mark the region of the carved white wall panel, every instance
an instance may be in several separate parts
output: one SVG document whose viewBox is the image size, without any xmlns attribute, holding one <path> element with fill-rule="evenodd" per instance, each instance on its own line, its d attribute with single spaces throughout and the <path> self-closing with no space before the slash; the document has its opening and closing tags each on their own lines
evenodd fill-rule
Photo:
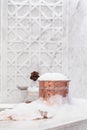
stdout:
<svg viewBox="0 0 87 130">
<path fill-rule="evenodd" d="M 67 56 L 66 58 L 67 52 L 67 34 L 66 36 L 67 30 L 67 17 L 66 13 L 67 9 L 67 0 L 2 0 L 2 21 L 3 19 L 2 28 L 2 52 L 3 56 L 2 63 L 2 69 L 4 72 L 2 71 L 2 80 L 1 84 L 6 91 L 2 91 L 5 93 L 5 97 L 9 99 L 14 98 L 15 98 L 15 95 L 19 96 L 19 92 L 18 91 L 17 86 L 29 86 L 30 88 L 30 81 L 28 77 L 32 71 L 39 71 L 40 74 L 47 72 L 62 72 L 66 74 L 67 72 Z"/>
</svg>

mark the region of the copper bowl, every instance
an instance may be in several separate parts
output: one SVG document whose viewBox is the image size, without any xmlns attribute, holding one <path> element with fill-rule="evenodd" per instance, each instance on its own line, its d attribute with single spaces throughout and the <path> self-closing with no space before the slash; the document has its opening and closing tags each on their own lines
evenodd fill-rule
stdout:
<svg viewBox="0 0 87 130">
<path fill-rule="evenodd" d="M 61 97 L 66 97 L 68 95 L 69 89 L 69 80 L 61 81 L 53 81 L 49 80 L 51 81 L 39 81 L 39 96 L 46 100 L 50 97 L 56 95 L 57 94 L 63 96 Z"/>
</svg>

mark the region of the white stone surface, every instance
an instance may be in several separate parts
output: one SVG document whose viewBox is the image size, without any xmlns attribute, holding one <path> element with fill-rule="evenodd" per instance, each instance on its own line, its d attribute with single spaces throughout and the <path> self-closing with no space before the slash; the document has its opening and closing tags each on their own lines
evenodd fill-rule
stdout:
<svg viewBox="0 0 87 130">
<path fill-rule="evenodd" d="M 69 70 L 68 70 L 71 81 L 70 84 L 70 92 L 72 96 L 77 97 L 82 97 L 87 98 L 87 1 L 85 0 L 70 0 L 69 4 L 70 4 L 69 21 L 69 50 L 68 48 L 69 52 Z"/>
<path fill-rule="evenodd" d="M 7 117 L 11 116 L 13 120 L 18 121 L 25 120 L 23 121 L 28 120 L 33 122 L 33 120 L 38 119 L 44 120 L 43 119 L 43 115 L 46 112 L 47 114 L 48 119 L 50 122 L 51 123 L 65 123 L 67 121 L 69 122 L 70 121 L 83 119 L 87 119 L 87 100 L 83 99 L 72 99 L 72 100 L 68 102 L 67 103 L 66 98 L 62 98 L 61 96 L 57 95 L 52 97 L 51 98 L 47 100 L 49 101 L 43 101 L 43 99 L 39 99 L 28 104 L 24 103 L 21 103 L 17 105 L 11 104 L 13 105 L 9 105 L 9 103 L 7 106 L 2 104 L 2 107 L 1 108 L 6 106 L 6 107 L 10 108 L 14 108 L 11 110 L 7 109 L 3 111 L 0 112 L 0 121 L 8 120 L 7 121 L 10 119 Z M 43 112 L 43 114 L 41 113 Z"/>
<path fill-rule="evenodd" d="M 58 124 L 54 125 L 55 124 L 50 124 L 49 120 L 48 122 L 47 120 L 34 122 L 32 123 L 28 121 L 22 121 L 14 122 L 16 121 L 12 122 L 4 122 L 6 121 L 0 122 L 0 126 L 1 130 L 20 130 L 18 129 L 25 130 L 23 129 L 30 130 L 28 129 L 35 130 L 84 130 L 82 129 L 87 130 L 87 120 L 83 119 L 84 120 L 79 120 L 67 122 L 63 124 L 63 123 Z"/>
<path fill-rule="evenodd" d="M 46 119 L 42 120 L 28 120 L 24 121 L 26 120 L 18 121 L 0 121 L 0 129 L 3 130 L 20 130 L 18 129 L 25 130 L 23 129 L 29 130 L 27 129 L 36 130 L 87 130 L 87 114 L 85 112 L 87 109 L 87 101 L 83 99 L 79 99 L 79 100 L 77 99 L 76 101 L 76 98 L 73 105 L 59 106 L 58 109 L 58 113 L 56 113 L 56 114 L 55 118 Z M 16 104 L 4 104 L 1 106 L 8 108 L 10 108 L 15 107 Z M 18 108 L 17 105 L 16 108 L 21 110 L 24 109 L 26 108 L 24 107 L 28 107 L 31 105 L 27 105 L 23 106 L 23 104 L 20 104 Z M 55 105 L 54 107 L 55 108 L 57 107 Z M 27 113 L 29 113 L 28 110 Z M 19 107 L 22 106 L 21 108 Z M 84 110 L 85 110 L 85 111 L 81 111 Z M 53 105 L 52 107 L 53 109 Z M 56 110 L 54 109 L 54 111 Z M 68 112 L 67 110 L 68 108 Z M 85 105 L 86 103 L 86 106 Z M 56 111 L 57 112 L 57 109 Z"/>
<path fill-rule="evenodd" d="M 17 104 L 0 104 L 0 111 L 7 109 L 10 109 L 14 108 Z"/>
</svg>

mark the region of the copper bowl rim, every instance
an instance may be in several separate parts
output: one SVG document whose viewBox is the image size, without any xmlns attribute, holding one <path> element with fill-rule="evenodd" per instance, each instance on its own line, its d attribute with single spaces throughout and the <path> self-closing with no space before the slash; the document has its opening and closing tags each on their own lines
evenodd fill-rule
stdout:
<svg viewBox="0 0 87 130">
<path fill-rule="evenodd" d="M 39 80 L 40 83 L 41 81 L 44 82 L 50 82 L 48 81 L 55 82 L 70 82 L 72 80 Z"/>
</svg>

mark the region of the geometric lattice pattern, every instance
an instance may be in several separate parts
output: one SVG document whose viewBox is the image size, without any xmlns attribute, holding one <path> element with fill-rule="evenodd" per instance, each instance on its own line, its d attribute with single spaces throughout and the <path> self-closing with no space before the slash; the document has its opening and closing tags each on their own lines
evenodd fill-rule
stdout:
<svg viewBox="0 0 87 130">
<path fill-rule="evenodd" d="M 64 2 L 66 0 L 7 0 L 7 7 L 8 5 L 7 14 L 7 19 L 8 23 L 7 28 L 7 87 L 8 93 L 14 93 L 14 90 L 16 90 L 17 86 L 29 86 L 29 79 L 28 77 L 31 72 L 35 70 L 39 71 L 40 75 L 41 74 L 45 72 L 62 72 L 64 67 L 63 65 L 64 59 L 63 59 L 65 43 L 63 39 L 64 38 L 65 20 L 65 13 L 64 11 L 65 7 Z"/>
</svg>

